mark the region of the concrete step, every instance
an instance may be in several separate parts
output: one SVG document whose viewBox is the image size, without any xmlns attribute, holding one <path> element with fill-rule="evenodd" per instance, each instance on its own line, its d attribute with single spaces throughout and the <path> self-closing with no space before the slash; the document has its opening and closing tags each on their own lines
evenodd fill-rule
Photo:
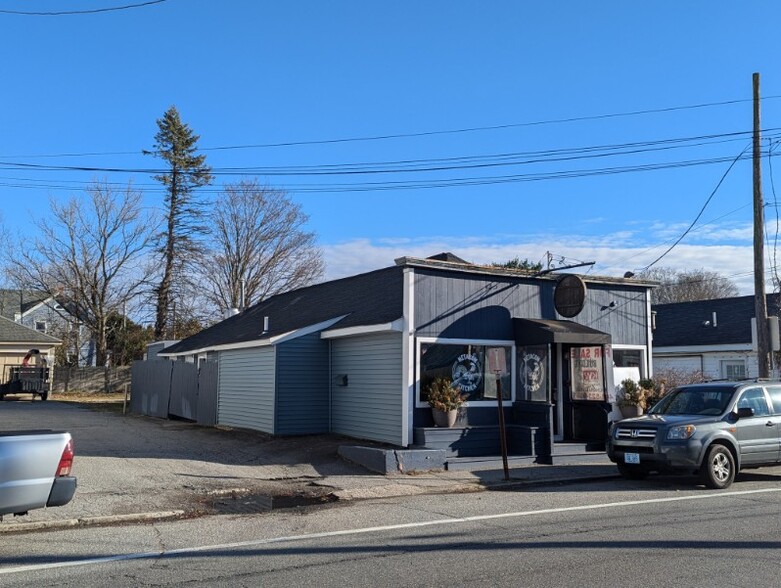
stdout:
<svg viewBox="0 0 781 588">
<path fill-rule="evenodd" d="M 554 442 L 553 447 L 553 456 L 576 455 L 580 455 L 597 452 L 605 452 L 605 441 L 586 441 L 584 442 Z"/>
</svg>

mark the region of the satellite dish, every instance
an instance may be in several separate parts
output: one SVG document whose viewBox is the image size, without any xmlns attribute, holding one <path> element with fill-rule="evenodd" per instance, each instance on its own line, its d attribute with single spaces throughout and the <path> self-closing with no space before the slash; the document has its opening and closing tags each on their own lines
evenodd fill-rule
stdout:
<svg viewBox="0 0 781 588">
<path fill-rule="evenodd" d="M 554 291 L 554 303 L 556 311 L 562 316 L 568 318 L 574 317 L 580 313 L 584 307 L 587 288 L 583 279 L 576 275 L 572 274 L 568 274 L 559 280 Z"/>
</svg>

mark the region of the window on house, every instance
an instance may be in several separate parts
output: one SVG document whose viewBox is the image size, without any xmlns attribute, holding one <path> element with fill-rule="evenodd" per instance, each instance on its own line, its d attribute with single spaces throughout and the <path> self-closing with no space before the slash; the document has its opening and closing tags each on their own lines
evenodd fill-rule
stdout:
<svg viewBox="0 0 781 588">
<path fill-rule="evenodd" d="M 501 378 L 502 398 L 508 400 L 512 398 L 512 382 L 511 375 L 512 347 L 499 345 L 443 343 L 422 343 L 420 347 L 420 402 L 426 402 L 426 386 L 436 378 L 445 377 L 460 387 L 463 394 L 467 396 L 468 402 L 487 400 L 495 400 L 497 396 L 497 383 L 496 376 L 488 371 L 486 350 L 492 347 L 501 347 L 505 349 L 506 366 L 507 370 Z"/>
<path fill-rule="evenodd" d="M 739 380 L 746 379 L 747 376 L 746 371 L 746 365 L 744 360 L 721 360 L 721 377 L 728 380 Z"/>
<path fill-rule="evenodd" d="M 615 367 L 637 367 L 642 371 L 642 361 L 643 351 L 639 349 L 614 349 L 612 351 Z"/>
<path fill-rule="evenodd" d="M 35 324 L 35 330 L 42 333 L 46 333 L 47 329 L 47 323 L 44 321 L 36 321 Z"/>
</svg>

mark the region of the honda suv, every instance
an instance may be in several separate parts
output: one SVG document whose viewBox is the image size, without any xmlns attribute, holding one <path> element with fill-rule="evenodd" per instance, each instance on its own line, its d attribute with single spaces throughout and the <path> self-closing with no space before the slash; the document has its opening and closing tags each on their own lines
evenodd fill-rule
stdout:
<svg viewBox="0 0 781 588">
<path fill-rule="evenodd" d="M 756 380 L 739 382 L 715 382 L 682 386 L 669 392 L 643 416 L 619 421 L 611 425 L 607 448 L 608 457 L 616 464 L 621 475 L 630 479 L 643 479 L 650 472 L 677 472 L 698 474 L 702 482 L 710 488 L 723 489 L 731 485 L 737 472 L 744 469 L 781 463 L 781 382 Z"/>
</svg>

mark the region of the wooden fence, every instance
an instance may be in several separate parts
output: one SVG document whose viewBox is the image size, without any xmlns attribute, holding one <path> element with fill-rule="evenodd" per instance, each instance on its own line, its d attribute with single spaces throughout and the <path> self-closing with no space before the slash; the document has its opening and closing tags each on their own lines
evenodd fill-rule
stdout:
<svg viewBox="0 0 781 588">
<path fill-rule="evenodd" d="M 197 364 L 156 359 L 149 361 L 135 361 L 131 369 L 131 390 L 130 407 L 132 412 L 163 418 L 176 417 L 198 422 L 205 425 L 214 425 L 217 421 L 217 363 L 208 361 Z"/>
</svg>

